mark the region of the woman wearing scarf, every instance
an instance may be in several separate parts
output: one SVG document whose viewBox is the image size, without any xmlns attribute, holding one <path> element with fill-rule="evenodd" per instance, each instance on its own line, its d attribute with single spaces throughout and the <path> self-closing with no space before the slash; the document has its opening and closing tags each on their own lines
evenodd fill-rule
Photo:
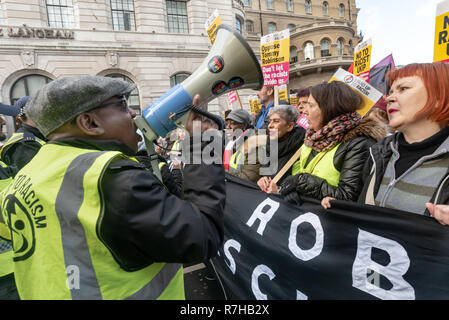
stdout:
<svg viewBox="0 0 449 320">
<path fill-rule="evenodd" d="M 369 147 L 377 141 L 386 136 L 385 128 L 381 126 L 374 120 L 367 118 L 363 120 L 356 110 L 362 106 L 363 100 L 361 96 L 342 82 L 336 82 L 319 84 L 311 88 L 311 94 L 304 112 L 310 123 L 301 151 L 301 155 L 298 161 L 292 166 L 292 176 L 287 177 L 279 187 L 271 181 L 265 192 L 270 193 L 281 193 L 288 201 L 300 202 L 300 196 L 306 196 L 321 200 L 326 197 L 330 197 L 340 200 L 356 201 L 362 188 L 362 172 L 364 164 L 369 156 Z"/>
</svg>

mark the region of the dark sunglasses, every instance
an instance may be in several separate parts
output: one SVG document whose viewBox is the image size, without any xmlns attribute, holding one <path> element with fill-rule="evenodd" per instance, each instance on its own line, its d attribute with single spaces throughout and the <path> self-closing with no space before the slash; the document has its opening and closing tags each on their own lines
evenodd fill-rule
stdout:
<svg viewBox="0 0 449 320">
<path fill-rule="evenodd" d="M 103 108 L 112 105 L 120 105 L 121 108 L 125 111 L 129 110 L 128 109 L 128 102 L 125 96 L 121 96 L 119 99 L 113 100 L 106 103 L 101 104 L 94 108 L 95 109 Z"/>
</svg>

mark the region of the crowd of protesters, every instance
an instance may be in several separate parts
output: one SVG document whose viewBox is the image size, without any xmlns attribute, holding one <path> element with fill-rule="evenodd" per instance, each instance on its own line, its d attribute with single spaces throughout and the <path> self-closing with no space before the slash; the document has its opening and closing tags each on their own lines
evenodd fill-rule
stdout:
<svg viewBox="0 0 449 320">
<path fill-rule="evenodd" d="M 413 64 L 391 71 L 388 76 L 390 90 L 364 116 L 360 114 L 364 101 L 361 95 L 342 82 L 323 83 L 297 90 L 298 105 L 279 104 L 275 100 L 275 88 L 265 85 L 257 94 L 262 110 L 254 117 L 242 108 L 225 113 L 223 133 L 216 129 L 221 126 L 203 122 L 201 131 L 214 130 L 222 139 L 221 164 L 192 164 L 186 157 L 192 156 L 182 149 L 186 143 L 194 144 L 192 122 L 203 117 L 192 112 L 185 132 L 179 129 L 154 141 L 158 166 L 153 166 L 154 155 L 150 155 L 133 121 L 136 115 L 125 103 L 134 86 L 117 79 L 89 76 L 58 79 L 41 88 L 34 96 L 21 98 L 16 104 L 21 127 L 3 146 L 0 152 L 2 182 L 0 237 L 1 257 L 9 257 L 8 263 L 3 263 L 0 277 L 0 294 L 2 298 L 42 299 L 99 298 L 114 299 L 131 298 L 146 299 L 155 298 L 182 299 L 184 295 L 181 263 L 206 261 L 215 255 L 223 239 L 223 217 L 225 198 L 225 172 L 246 180 L 267 194 L 277 194 L 289 202 L 300 205 L 303 197 L 319 199 L 324 208 L 331 208 L 333 200 L 352 201 L 434 217 L 440 224 L 449 225 L 449 88 L 449 64 Z M 39 221 L 46 219 L 46 226 L 59 225 L 33 234 L 32 243 L 25 234 L 20 246 L 11 243 L 24 227 L 18 221 L 15 204 L 28 204 L 34 197 L 46 214 Z M 82 272 L 92 276 L 84 279 L 82 290 L 73 290 L 66 285 L 68 263 L 84 266 Z M 298 124 L 300 116 L 307 117 L 308 127 Z M 19 187 L 26 179 L 30 182 L 25 192 Z M 150 171 L 161 172 L 161 182 Z M 204 150 L 208 144 L 200 140 L 200 149 Z M 200 97 L 196 96 L 193 103 L 199 105 Z"/>
<path fill-rule="evenodd" d="M 301 197 L 311 197 L 322 201 L 323 208 L 331 208 L 331 200 L 345 200 L 402 210 L 412 213 L 433 217 L 443 225 L 449 224 L 449 192 L 448 152 L 449 91 L 445 83 L 449 83 L 449 65 L 442 63 L 428 64 L 412 64 L 392 71 L 388 76 L 390 90 L 362 117 L 356 112 L 361 109 L 363 100 L 360 95 L 341 82 L 323 83 L 298 91 L 297 116 L 305 114 L 310 125 L 303 136 L 295 136 L 296 145 L 289 148 L 288 159 L 297 151 L 298 156 L 280 180 L 273 181 L 274 176 L 285 166 L 284 148 L 280 147 L 278 155 L 279 162 L 278 171 L 273 175 L 262 176 L 257 183 L 261 190 L 267 193 L 280 194 L 283 198 L 294 203 L 301 203 Z M 266 115 L 270 137 L 275 127 L 278 141 L 281 147 L 286 132 L 298 130 L 298 126 L 292 128 L 295 118 L 281 117 L 277 109 L 266 95 L 274 91 L 266 87 L 258 93 L 259 103 L 269 102 L 255 118 L 262 129 L 262 118 Z M 286 127 L 276 127 L 275 123 L 281 123 Z M 284 110 L 294 109 L 285 105 Z M 270 150 L 268 142 L 266 148 Z"/>
</svg>

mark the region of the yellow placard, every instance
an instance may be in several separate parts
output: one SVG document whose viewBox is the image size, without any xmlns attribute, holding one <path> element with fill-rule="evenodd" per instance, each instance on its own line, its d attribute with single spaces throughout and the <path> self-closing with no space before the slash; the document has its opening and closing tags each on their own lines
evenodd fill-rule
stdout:
<svg viewBox="0 0 449 320">
<path fill-rule="evenodd" d="M 262 71 L 263 73 L 265 86 L 277 86 L 287 84 L 289 79 L 289 70 L 290 48 L 290 34 L 289 29 L 280 31 L 261 37 L 260 46 Z"/>
<path fill-rule="evenodd" d="M 261 109 L 261 105 L 258 104 L 258 100 L 257 96 L 250 96 L 248 99 L 250 106 L 251 114 L 257 114 Z"/>
<path fill-rule="evenodd" d="M 266 66 L 274 64 L 289 62 L 290 50 L 289 52 L 290 38 L 280 40 L 270 43 L 261 45 L 261 52 L 262 66 Z"/>
<path fill-rule="evenodd" d="M 290 105 L 296 106 L 298 102 L 298 99 L 296 95 L 290 95 Z"/>
<path fill-rule="evenodd" d="M 211 43 L 213 45 L 217 34 L 217 29 L 220 24 L 221 26 L 221 19 L 218 13 L 218 10 L 215 10 L 211 17 L 207 20 L 206 25 L 205 23 L 206 32 Z"/>
<path fill-rule="evenodd" d="M 279 86 L 279 99 L 280 101 L 284 101 L 289 102 L 288 95 L 287 85 L 283 85 Z"/>
<path fill-rule="evenodd" d="M 449 1 L 441 2 L 437 7 L 437 11 L 435 31 L 434 54 L 434 62 L 445 62 L 449 61 Z"/>
<path fill-rule="evenodd" d="M 372 42 L 370 38 L 369 40 L 362 43 L 355 48 L 354 61 L 354 74 L 357 75 L 370 71 L 371 54 L 372 50 Z"/>
<path fill-rule="evenodd" d="M 383 94 L 369 84 L 356 76 L 348 72 L 341 68 L 340 67 L 337 71 L 329 81 L 329 83 L 335 81 L 340 81 L 346 84 L 359 93 L 360 93 L 363 99 L 363 104 L 361 109 L 356 111 L 362 116 L 363 116 L 367 113 L 382 96 Z"/>
</svg>

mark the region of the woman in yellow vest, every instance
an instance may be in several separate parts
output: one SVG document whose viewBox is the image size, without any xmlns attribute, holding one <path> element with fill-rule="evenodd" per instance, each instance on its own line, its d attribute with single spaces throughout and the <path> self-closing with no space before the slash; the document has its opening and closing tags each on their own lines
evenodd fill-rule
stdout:
<svg viewBox="0 0 449 320">
<path fill-rule="evenodd" d="M 356 111 L 362 106 L 363 98 L 343 82 L 337 82 L 319 84 L 311 88 L 311 94 L 304 112 L 310 123 L 301 151 L 300 159 L 292 166 L 292 176 L 286 178 L 280 187 L 272 182 L 265 191 L 269 193 L 280 193 L 288 200 L 296 203 L 300 202 L 300 195 L 320 200 L 328 196 L 340 200 L 356 201 L 362 186 L 362 178 L 361 173 L 365 162 L 369 156 L 369 147 L 377 141 L 386 136 L 385 128 L 372 119 L 363 120 Z"/>
</svg>

